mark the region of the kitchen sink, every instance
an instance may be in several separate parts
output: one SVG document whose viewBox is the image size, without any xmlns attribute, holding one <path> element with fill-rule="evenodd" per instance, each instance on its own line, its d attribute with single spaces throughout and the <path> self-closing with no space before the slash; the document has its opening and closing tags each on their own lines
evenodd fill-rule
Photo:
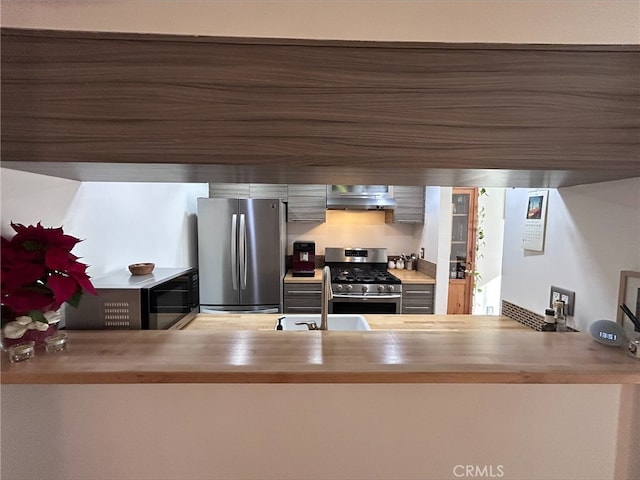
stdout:
<svg viewBox="0 0 640 480">
<path fill-rule="evenodd" d="M 371 329 L 365 318 L 361 315 L 349 314 L 328 314 L 328 330 L 341 331 L 367 331 Z M 321 321 L 320 314 L 293 314 L 282 317 L 281 324 L 284 330 L 308 330 L 307 325 L 296 325 L 296 322 L 315 322 L 319 328 Z"/>
</svg>

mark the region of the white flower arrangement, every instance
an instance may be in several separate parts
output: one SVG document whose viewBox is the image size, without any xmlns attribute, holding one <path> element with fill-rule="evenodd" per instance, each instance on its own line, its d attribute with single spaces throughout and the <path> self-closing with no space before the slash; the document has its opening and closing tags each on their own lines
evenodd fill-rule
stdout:
<svg viewBox="0 0 640 480">
<path fill-rule="evenodd" d="M 47 323 L 40 321 L 33 320 L 30 316 L 19 316 L 13 321 L 7 323 L 4 328 L 4 337 L 12 339 L 16 339 L 20 338 L 25 334 L 27 330 L 33 330 L 46 331 L 52 324 L 56 324 L 60 321 L 62 316 L 60 310 L 55 311 L 51 310 L 43 314 Z"/>
</svg>

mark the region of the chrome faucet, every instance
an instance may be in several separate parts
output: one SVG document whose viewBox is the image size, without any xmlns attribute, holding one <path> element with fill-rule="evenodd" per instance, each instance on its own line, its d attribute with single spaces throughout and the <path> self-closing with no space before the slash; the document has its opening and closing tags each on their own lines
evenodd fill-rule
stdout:
<svg viewBox="0 0 640 480">
<path fill-rule="evenodd" d="M 331 275 L 329 266 L 324 266 L 322 274 L 321 306 L 321 319 L 320 326 L 317 325 L 315 321 L 303 321 L 294 323 L 297 325 L 306 325 L 309 330 L 328 330 L 328 319 L 329 301 L 333 299 L 333 293 L 331 287 Z"/>
<path fill-rule="evenodd" d="M 322 276 L 322 284 L 321 307 L 321 321 L 319 329 L 322 330 L 328 330 L 328 317 L 329 303 L 333 298 L 333 293 L 331 287 L 331 275 L 329 266 L 324 266 Z"/>
</svg>

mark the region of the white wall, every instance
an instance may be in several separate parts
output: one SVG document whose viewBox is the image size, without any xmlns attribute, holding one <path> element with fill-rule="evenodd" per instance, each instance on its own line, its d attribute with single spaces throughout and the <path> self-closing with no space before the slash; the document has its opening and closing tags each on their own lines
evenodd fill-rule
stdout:
<svg viewBox="0 0 640 480">
<path fill-rule="evenodd" d="M 425 259 L 437 265 L 436 276 L 436 284 L 434 302 L 434 314 L 447 314 L 448 296 L 449 268 L 451 229 L 451 209 L 452 187 L 427 187 L 425 198 L 425 223 L 420 242 L 420 246 L 425 248 Z"/>
<path fill-rule="evenodd" d="M 164 267 L 196 266 L 196 197 L 209 195 L 207 184 L 168 184 L 156 183 L 78 182 L 11 170 L 2 168 L 1 173 L 2 235 L 10 238 L 14 233 L 9 226 L 10 221 L 28 225 L 40 221 L 47 227 L 63 226 L 65 233 L 84 239 L 74 248 L 73 253 L 82 257 L 82 261 L 90 265 L 88 272 L 93 278 L 115 269 L 126 268 L 129 263 L 152 262 Z"/>
<path fill-rule="evenodd" d="M 67 212 L 81 185 L 81 182 L 0 168 L 0 230 L 3 237 L 8 238 L 12 237 L 16 232 L 9 226 L 11 222 L 27 225 L 35 224 L 40 222 L 47 227 L 57 227 L 64 224 Z M 65 230 L 65 233 L 73 234 L 73 232 Z"/>
<path fill-rule="evenodd" d="M 245 385 L 208 384 L 146 385 L 2 385 L 2 474 L 8 479 L 174 480 L 193 479 L 314 479 L 396 479 L 435 480 L 462 478 L 453 473 L 456 465 L 493 465 L 493 474 L 465 478 L 501 478 L 513 480 L 605 480 L 638 478 L 626 441 L 634 437 L 619 433 L 618 426 L 637 420 L 637 405 L 632 405 L 634 391 L 617 385 L 532 385 L 379 384 L 359 385 L 327 384 L 261 384 Z"/>
<path fill-rule="evenodd" d="M 194 0 L 177 1 L 149 0 L 141 3 L 128 0 L 102 0 L 98 2 L 63 0 L 3 0 L 2 5 L 2 26 L 79 30 L 152 32 L 231 36 L 411 41 L 466 42 L 623 44 L 640 42 L 640 11 L 637 0 L 455 0 L 432 0 L 428 1 L 400 0 L 367 1 L 283 0 L 219 0 L 207 2 Z"/>
<path fill-rule="evenodd" d="M 520 244 L 527 202 L 528 189 L 508 189 L 506 198 L 502 298 L 532 311 L 543 314 L 548 304 L 550 286 L 555 285 L 575 292 L 575 326 L 583 332 L 594 320 L 604 319 L 616 320 L 620 270 L 640 270 L 640 178 L 550 190 L 548 203 L 545 248 L 543 253 L 525 251 L 520 248 Z"/>
<path fill-rule="evenodd" d="M 125 268 L 131 263 L 152 262 L 159 266 L 168 267 L 197 266 L 196 198 L 208 196 L 208 184 L 154 183 L 83 182 L 66 215 L 65 224 L 75 235 L 85 239 L 74 251 L 92 266 L 90 272 L 94 277 L 113 270 Z"/>
<path fill-rule="evenodd" d="M 422 225 L 385 223 L 385 211 L 351 211 L 327 210 L 325 223 L 290 222 L 287 226 L 288 234 L 287 252 L 291 255 L 293 242 L 297 240 L 311 240 L 316 242 L 316 254 L 323 255 L 326 247 L 386 247 L 389 255 L 419 253 L 419 243 Z"/>
<path fill-rule="evenodd" d="M 442 242 L 440 238 L 441 232 L 447 230 L 446 225 L 441 225 L 442 194 L 444 189 L 446 196 L 446 191 L 452 189 L 445 187 L 440 187 L 428 186 L 425 190 L 425 222 L 420 243 L 420 246 L 425 249 L 425 260 L 437 264 L 439 256 L 439 247 Z M 447 201 L 445 197 L 444 208 L 450 208 L 451 200 Z"/>
</svg>

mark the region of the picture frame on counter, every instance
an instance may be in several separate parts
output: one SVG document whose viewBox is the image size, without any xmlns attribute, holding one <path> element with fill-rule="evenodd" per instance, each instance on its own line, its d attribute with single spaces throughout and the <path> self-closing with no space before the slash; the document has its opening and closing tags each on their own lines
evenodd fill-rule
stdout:
<svg viewBox="0 0 640 480">
<path fill-rule="evenodd" d="M 626 305 L 628 308 L 636 318 L 640 318 L 640 271 L 622 270 L 620 276 L 617 315 L 617 323 L 623 325 L 627 322 L 632 322 L 626 316 L 624 312 L 619 306 Z"/>
</svg>

